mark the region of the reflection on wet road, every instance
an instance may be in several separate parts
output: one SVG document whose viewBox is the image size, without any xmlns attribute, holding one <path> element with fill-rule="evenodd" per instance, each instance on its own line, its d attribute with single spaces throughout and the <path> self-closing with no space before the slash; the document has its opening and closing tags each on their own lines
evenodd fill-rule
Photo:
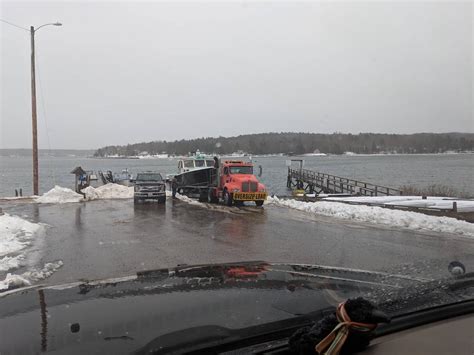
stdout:
<svg viewBox="0 0 474 355">
<path fill-rule="evenodd" d="M 44 223 L 49 226 L 39 251 L 39 263 L 62 259 L 64 266 L 45 281 L 48 285 L 79 280 L 115 277 L 132 274 L 138 271 L 187 264 L 213 263 L 250 260 L 317 264 L 436 277 L 447 274 L 447 264 L 453 260 L 460 260 L 470 269 L 474 269 L 473 240 L 448 235 L 430 234 L 374 227 L 361 224 L 344 222 L 333 218 L 317 217 L 293 210 L 269 205 L 264 208 L 246 207 L 240 209 L 211 205 L 196 206 L 177 200 L 168 199 L 166 206 L 157 204 L 144 204 L 134 205 L 132 200 L 107 200 L 59 205 L 13 204 L 3 206 L 6 212 L 26 217 L 30 220 Z"/>
</svg>

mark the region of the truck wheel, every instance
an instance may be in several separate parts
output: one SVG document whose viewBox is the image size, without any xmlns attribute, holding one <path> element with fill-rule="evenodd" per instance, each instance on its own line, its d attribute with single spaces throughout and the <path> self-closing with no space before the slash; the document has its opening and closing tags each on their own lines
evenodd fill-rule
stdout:
<svg viewBox="0 0 474 355">
<path fill-rule="evenodd" d="M 201 189 L 199 196 L 199 202 L 207 202 L 208 198 L 208 197 L 203 189 L 202 191 Z"/>
<path fill-rule="evenodd" d="M 134 198 L 134 204 L 138 204 L 139 203 L 139 199 L 138 198 Z"/>
<path fill-rule="evenodd" d="M 209 189 L 208 192 L 208 203 L 217 203 L 218 201 L 217 197 L 215 196 L 213 192 L 214 192 L 213 189 Z"/>
<path fill-rule="evenodd" d="M 224 198 L 224 204 L 228 206 L 232 206 L 233 202 L 232 196 L 230 194 L 227 190 L 224 193 L 223 200 Z"/>
<path fill-rule="evenodd" d="M 164 197 L 159 197 L 158 199 L 158 203 L 166 203 L 166 196 L 162 196 Z"/>
<path fill-rule="evenodd" d="M 264 204 L 264 200 L 257 200 L 256 202 L 255 200 L 256 206 L 262 206 Z"/>
</svg>

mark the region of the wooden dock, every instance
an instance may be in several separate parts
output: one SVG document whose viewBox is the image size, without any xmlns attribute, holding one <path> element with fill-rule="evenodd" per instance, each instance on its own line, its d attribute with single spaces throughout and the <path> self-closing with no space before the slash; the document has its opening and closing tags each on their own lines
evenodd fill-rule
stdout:
<svg viewBox="0 0 474 355">
<path fill-rule="evenodd" d="M 322 193 L 333 194 L 343 194 L 367 196 L 395 196 L 403 194 L 402 190 L 347 178 L 309 170 L 300 168 L 294 168 L 288 167 L 287 187 L 305 191 L 305 192 L 310 194 L 314 193 L 318 194 Z"/>
</svg>

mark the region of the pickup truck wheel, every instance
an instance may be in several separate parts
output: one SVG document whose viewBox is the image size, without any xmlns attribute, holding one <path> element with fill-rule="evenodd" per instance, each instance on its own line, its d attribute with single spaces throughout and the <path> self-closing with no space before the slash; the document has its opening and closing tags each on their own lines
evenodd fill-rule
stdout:
<svg viewBox="0 0 474 355">
<path fill-rule="evenodd" d="M 233 202 L 233 201 L 232 197 L 228 191 L 224 191 L 224 197 L 223 195 L 224 203 L 224 204 L 228 206 L 232 206 Z"/>
<path fill-rule="evenodd" d="M 256 202 L 255 200 L 256 206 L 262 206 L 264 204 L 264 200 L 257 200 Z"/>
<path fill-rule="evenodd" d="M 164 197 L 159 197 L 158 199 L 158 203 L 166 203 L 166 196 L 162 196 Z"/>
<path fill-rule="evenodd" d="M 139 198 L 134 198 L 134 204 L 140 203 L 139 202 Z"/>
</svg>

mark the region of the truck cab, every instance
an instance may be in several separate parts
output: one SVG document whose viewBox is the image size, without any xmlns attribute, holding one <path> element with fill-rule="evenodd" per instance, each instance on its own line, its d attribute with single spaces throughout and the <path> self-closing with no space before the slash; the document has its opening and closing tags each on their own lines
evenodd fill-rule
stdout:
<svg viewBox="0 0 474 355">
<path fill-rule="evenodd" d="M 246 201 L 254 201 L 257 206 L 262 206 L 267 196 L 266 188 L 265 185 L 259 182 L 253 171 L 253 165 L 251 162 L 247 162 L 234 160 L 225 160 L 221 162 L 219 169 L 218 195 L 224 202 L 226 205 L 231 206 L 233 203 L 240 204 Z"/>
</svg>

